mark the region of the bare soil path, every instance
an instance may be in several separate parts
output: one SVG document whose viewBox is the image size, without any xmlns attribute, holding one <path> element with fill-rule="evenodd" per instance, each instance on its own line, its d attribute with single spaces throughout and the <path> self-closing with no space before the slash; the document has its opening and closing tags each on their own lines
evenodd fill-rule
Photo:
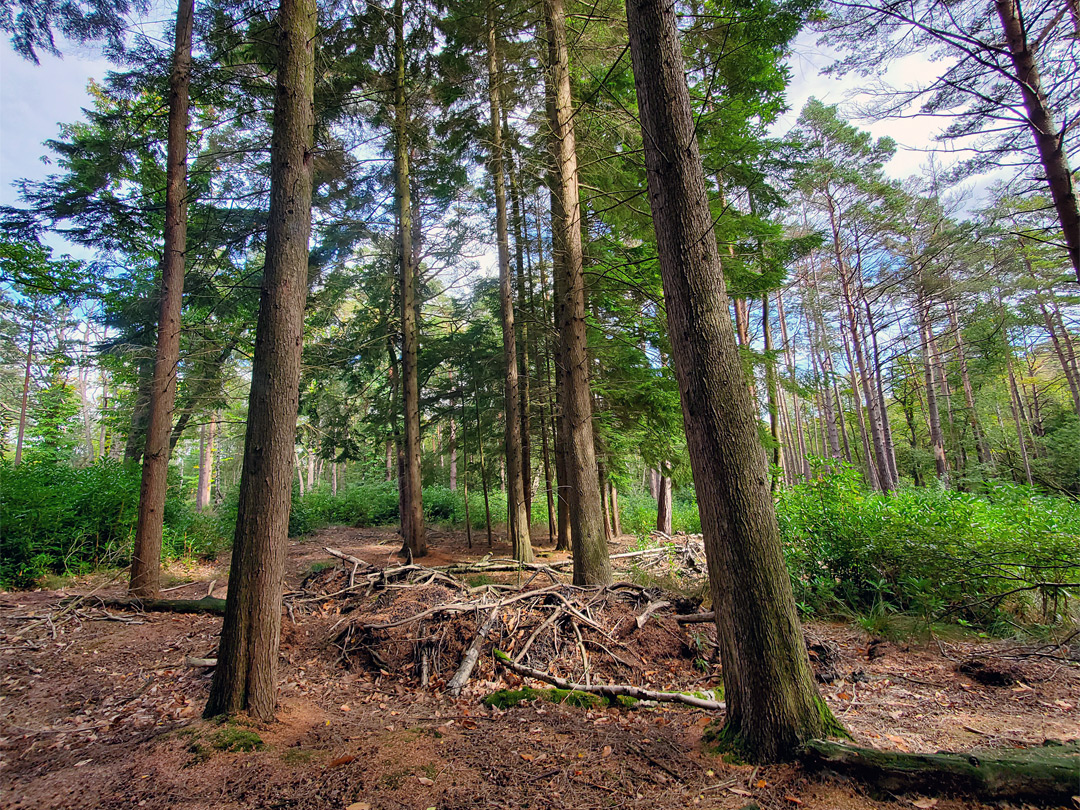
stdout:
<svg viewBox="0 0 1080 810">
<path fill-rule="evenodd" d="M 806 773 L 793 765 L 758 768 L 726 764 L 704 750 L 701 734 L 713 716 L 690 707 L 592 708 L 530 702 L 504 710 L 485 708 L 479 701 L 496 689 L 521 685 L 485 657 L 460 699 L 449 699 L 439 688 L 457 665 L 456 654 L 475 633 L 475 616 L 456 618 L 440 675 L 424 690 L 412 665 L 409 629 L 385 651 L 386 670 L 358 658 L 344 659 L 331 642 L 348 616 L 335 600 L 311 602 L 308 610 L 284 622 L 279 720 L 264 726 L 221 725 L 200 719 L 209 684 L 208 670 L 185 662 L 214 655 L 221 618 L 212 616 L 151 614 L 95 609 L 58 617 L 59 600 L 102 584 L 100 577 L 68 590 L 0 593 L 0 808 L 279 808 L 345 810 L 492 808 L 837 808 L 841 810 L 911 807 L 957 810 L 984 806 L 962 797 L 872 796 L 862 786 L 835 775 Z M 808 623 L 807 630 L 823 678 L 822 693 L 860 744 L 916 751 L 1014 745 L 1080 736 L 1080 670 L 1050 659 L 1003 657 L 1015 643 L 972 640 L 905 644 L 882 642 L 847 624 Z M 698 657 L 707 625 L 681 625 L 662 615 L 624 639 L 631 653 L 644 663 L 635 676 L 659 688 L 701 688 L 709 682 Z M 329 545 L 379 566 L 393 562 L 400 540 L 394 530 L 333 527 L 289 546 L 287 588 L 295 588 L 328 563 L 324 576 L 348 577 L 323 547 Z M 429 566 L 480 558 L 489 553 L 482 531 L 466 549 L 463 533 L 432 531 Z M 172 574 L 195 579 L 167 596 L 200 599 L 211 588 L 224 595 L 226 561 Z M 373 600 L 371 616 L 410 615 L 429 605 L 434 591 L 402 589 Z M 963 674 L 957 664 L 983 654 L 1001 683 L 979 671 Z M 262 739 L 260 750 L 240 751 L 248 731 Z M 119 580 L 100 592 L 122 594 Z M 509 550 L 497 543 L 490 553 L 502 557 Z M 540 562 L 564 558 L 548 553 Z"/>
</svg>

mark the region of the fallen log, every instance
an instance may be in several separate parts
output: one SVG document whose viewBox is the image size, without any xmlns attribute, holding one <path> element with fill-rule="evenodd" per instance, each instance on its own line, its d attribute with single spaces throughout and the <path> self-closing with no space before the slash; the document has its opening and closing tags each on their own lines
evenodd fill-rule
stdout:
<svg viewBox="0 0 1080 810">
<path fill-rule="evenodd" d="M 210 597 L 194 600 L 143 599 L 131 597 L 104 597 L 98 596 L 93 598 L 92 603 L 107 607 L 134 609 L 143 612 L 204 613 L 210 613 L 223 615 L 225 611 L 226 600 Z"/>
<path fill-rule="evenodd" d="M 726 704 L 722 701 L 717 701 L 699 697 L 695 695 L 677 692 L 664 692 L 644 689 L 627 684 L 579 684 L 515 662 L 507 654 L 500 650 L 493 650 L 496 661 L 506 668 L 519 674 L 552 684 L 560 689 L 578 692 L 587 692 L 608 697 L 624 697 L 659 702 L 672 702 L 681 703 L 698 708 L 716 711 L 725 710 Z"/>
<path fill-rule="evenodd" d="M 700 613 L 683 615 L 677 615 L 674 617 L 676 622 L 680 624 L 708 623 L 715 621 L 715 611 L 709 611 Z"/>
<path fill-rule="evenodd" d="M 1064 743 L 1048 740 L 1042 746 L 1019 749 L 984 749 L 965 754 L 942 752 L 931 754 L 907 753 L 864 748 L 822 740 L 812 740 L 804 746 L 803 760 L 813 766 L 849 772 L 861 779 L 889 791 L 919 790 L 934 793 L 952 791 L 989 798 L 1021 798 L 1049 804 L 1063 803 L 1076 794 L 1080 775 L 1080 740 Z"/>
</svg>

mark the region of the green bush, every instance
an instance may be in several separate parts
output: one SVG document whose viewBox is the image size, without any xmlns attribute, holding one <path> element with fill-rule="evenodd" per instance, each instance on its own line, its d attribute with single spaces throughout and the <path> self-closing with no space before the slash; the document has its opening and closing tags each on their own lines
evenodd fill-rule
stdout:
<svg viewBox="0 0 1080 810">
<path fill-rule="evenodd" d="M 781 492 L 777 505 L 781 531 L 797 600 L 805 610 L 829 613 L 893 610 L 917 614 L 927 619 L 946 616 L 987 626 L 1006 617 L 1002 611 L 1034 621 L 1055 622 L 1065 617 L 1070 590 L 1054 583 L 1076 582 L 1080 571 L 1080 505 L 1064 498 L 1043 496 L 1028 488 L 998 483 L 979 495 L 933 488 L 906 488 L 886 496 L 866 489 L 857 471 L 848 468 Z"/>
<path fill-rule="evenodd" d="M 128 561 L 137 521 L 140 480 L 140 469 L 107 459 L 85 468 L 74 468 L 63 462 L 39 460 L 17 466 L 0 462 L 0 586 L 25 588 L 47 573 L 81 573 L 105 564 L 123 564 Z M 188 554 L 210 554 L 220 543 L 221 535 L 213 518 L 199 514 L 175 496 L 167 499 L 164 515 L 163 555 L 167 558 Z"/>
</svg>

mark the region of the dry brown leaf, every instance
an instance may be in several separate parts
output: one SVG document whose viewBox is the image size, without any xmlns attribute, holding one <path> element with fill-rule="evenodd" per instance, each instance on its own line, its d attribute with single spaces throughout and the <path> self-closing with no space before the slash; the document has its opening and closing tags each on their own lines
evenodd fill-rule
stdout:
<svg viewBox="0 0 1080 810">
<path fill-rule="evenodd" d="M 759 779 L 755 784 L 755 788 L 762 789 L 767 787 L 767 782 L 763 779 Z"/>
<path fill-rule="evenodd" d="M 923 799 L 912 800 L 912 805 L 921 810 L 930 810 L 938 804 L 938 798 L 921 798 Z"/>
<path fill-rule="evenodd" d="M 797 805 L 801 805 L 804 803 L 796 797 L 789 794 L 786 794 L 783 798 L 787 801 Z"/>
<path fill-rule="evenodd" d="M 601 755 L 602 753 L 602 758 L 606 758 L 610 756 L 612 752 L 612 747 L 609 745 L 605 745 L 602 750 Z"/>
<path fill-rule="evenodd" d="M 731 793 L 742 796 L 749 797 L 753 795 L 750 791 L 741 788 L 733 787 L 729 787 L 728 789 Z"/>
<path fill-rule="evenodd" d="M 427 777 L 418 777 L 418 782 L 422 785 L 428 786 L 432 786 L 435 784 L 433 780 Z"/>
<path fill-rule="evenodd" d="M 346 810 L 371 810 L 371 804 L 367 802 L 354 802 L 346 807 Z"/>
<path fill-rule="evenodd" d="M 355 756 L 346 754 L 336 758 L 326 765 L 329 768 L 333 768 L 348 764 L 356 760 Z"/>
</svg>

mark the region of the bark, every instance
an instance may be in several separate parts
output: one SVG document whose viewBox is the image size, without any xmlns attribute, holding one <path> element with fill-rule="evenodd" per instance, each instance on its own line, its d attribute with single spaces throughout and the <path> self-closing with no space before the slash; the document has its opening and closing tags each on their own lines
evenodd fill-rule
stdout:
<svg viewBox="0 0 1080 810">
<path fill-rule="evenodd" d="M 1021 92 L 1029 126 L 1035 142 L 1046 177 L 1047 185 L 1062 228 L 1066 249 L 1076 277 L 1080 282 L 1080 210 L 1064 145 L 1064 133 L 1056 126 L 1042 83 L 1034 52 L 1029 43 L 1019 5 L 1016 0 L 996 0 L 995 4 Z"/>
<path fill-rule="evenodd" d="M 930 439 L 935 461 L 935 467 L 937 478 L 946 488 L 949 484 L 949 475 L 943 435 L 941 427 L 932 351 L 931 329 L 929 321 L 928 305 L 920 290 L 916 303 L 923 357 L 923 366 Z"/>
<path fill-rule="evenodd" d="M 513 559 L 522 562 L 531 562 L 533 558 L 530 534 L 530 517 L 526 509 L 525 481 L 523 473 L 522 420 L 521 409 L 524 404 L 520 398 L 513 290 L 509 261 L 508 219 L 503 154 L 500 88 L 501 81 L 493 9 L 489 6 L 487 24 L 488 88 L 491 130 L 490 169 L 495 190 L 496 208 L 496 230 L 499 270 L 499 293 L 505 369 L 506 375 L 504 390 L 504 442 L 507 471 L 507 495 L 508 525 Z"/>
<path fill-rule="evenodd" d="M 277 22 L 278 42 L 278 73 L 271 146 L 271 186 L 264 273 L 257 325 L 243 465 L 226 609 L 215 673 L 204 715 L 208 717 L 245 710 L 254 718 L 265 721 L 273 718 L 276 700 L 282 590 L 291 495 L 292 465 L 298 404 L 304 309 L 308 288 L 308 259 L 313 169 L 314 95 L 314 47 L 317 16 L 315 0 L 281 0 Z"/>
<path fill-rule="evenodd" d="M 137 524 L 132 557 L 129 593 L 139 597 L 157 597 L 160 589 L 160 564 L 170 448 L 170 433 L 177 388 L 187 229 L 187 139 L 194 0 L 179 0 L 172 67 L 169 82 L 169 95 L 164 242 L 156 353 L 149 403 L 149 415 L 143 461 Z"/>
<path fill-rule="evenodd" d="M 656 530 L 668 535 L 672 535 L 672 512 L 673 508 L 672 497 L 672 483 L 670 478 L 665 475 L 661 474 L 659 478 L 659 483 L 657 489 L 657 519 Z"/>
<path fill-rule="evenodd" d="M 521 445 L 521 464 L 525 510 L 531 521 L 533 495 L 532 478 L 532 461 L 530 408 L 532 400 L 529 368 L 530 362 L 530 335 L 528 315 L 523 315 L 514 320 L 520 332 L 520 339 L 518 343 L 519 377 L 519 414 Z M 508 171 L 512 201 L 517 291 L 517 313 L 524 313 L 531 308 L 531 280 L 527 286 L 525 273 L 526 241 L 523 231 L 522 203 L 512 148 L 506 149 L 508 160 Z M 506 109 L 504 105 L 501 111 L 504 130 L 508 130 Z M 501 75 L 501 58 L 497 64 Z M 531 259 L 529 269 L 531 278 Z"/>
<path fill-rule="evenodd" d="M 410 186 L 408 123 L 408 107 L 405 84 L 406 80 L 403 0 L 395 0 L 393 11 L 395 32 L 395 86 L 394 118 L 395 134 L 394 165 L 398 216 L 402 329 L 402 390 L 404 405 L 404 439 L 405 471 L 403 509 L 401 520 L 404 546 L 402 551 L 414 558 L 424 557 L 427 553 L 422 502 L 422 483 L 418 356 L 419 328 L 417 316 L 417 271 L 414 254 L 414 232 Z"/>
<path fill-rule="evenodd" d="M 785 357 L 792 389 L 792 397 L 796 436 L 799 458 L 796 460 L 805 480 L 810 480 L 811 472 L 807 457 L 801 410 L 798 395 L 796 391 L 797 381 L 796 377 L 794 355 L 789 338 L 785 312 L 782 301 L 778 296 L 777 303 L 778 313 L 781 330 L 781 337 L 784 345 Z"/>
<path fill-rule="evenodd" d="M 551 180 L 553 253 L 556 257 L 555 271 L 562 279 L 555 293 L 561 365 L 560 372 L 564 429 L 560 438 L 565 447 L 571 541 L 574 564 L 573 582 L 577 585 L 609 585 L 613 577 L 603 525 L 592 427 L 592 400 L 589 387 L 579 185 L 565 19 L 564 0 L 544 0 L 548 50 L 548 63 L 550 142 L 553 163 Z"/>
<path fill-rule="evenodd" d="M 450 491 L 456 491 L 458 479 L 458 452 L 456 423 L 452 415 L 450 418 L 450 446 L 449 450 L 450 458 L 449 481 L 449 487 Z"/>
<path fill-rule="evenodd" d="M 468 549 L 473 547 L 470 508 L 468 494 L 468 461 L 467 423 L 465 394 L 463 387 L 461 397 L 462 429 L 462 449 L 462 491 L 464 506 Z"/>
<path fill-rule="evenodd" d="M 196 498 L 196 507 L 199 512 L 206 511 L 210 506 L 216 420 L 212 419 L 207 423 L 201 426 L 200 433 L 200 450 L 199 473 Z"/>
<path fill-rule="evenodd" d="M 947 304 L 947 311 L 956 346 L 957 357 L 966 406 L 976 446 L 977 455 L 980 463 L 987 466 L 992 465 L 993 461 L 990 449 L 980 425 L 976 409 L 973 388 L 969 374 L 963 337 L 954 304 L 950 300 Z"/>
<path fill-rule="evenodd" d="M 655 226 L 668 323 L 704 537 L 724 675 L 727 718 L 723 736 L 755 761 L 771 761 L 795 756 L 802 743 L 827 732 L 831 715 L 816 691 L 781 546 L 779 530 L 758 433 L 758 422 L 743 372 L 731 322 L 684 71 L 674 6 L 659 0 L 627 0 L 630 45 L 644 141 L 650 203 Z"/>
<path fill-rule="evenodd" d="M 614 534 L 616 538 L 621 537 L 622 533 L 621 522 L 621 516 L 619 510 L 617 486 L 612 482 L 609 482 L 610 490 L 610 498 L 612 521 Z"/>
<path fill-rule="evenodd" d="M 489 499 L 489 488 L 487 474 L 487 469 L 484 456 L 478 389 L 474 387 L 474 399 L 477 431 L 477 443 L 484 503 L 487 537 L 489 549 L 493 544 L 493 539 L 491 515 Z M 474 378 L 474 386 L 477 384 Z"/>
<path fill-rule="evenodd" d="M 28 413 L 29 391 L 37 322 L 37 313 L 35 304 L 32 316 L 23 381 L 19 423 L 13 466 L 18 466 L 22 460 L 26 425 Z"/>
<path fill-rule="evenodd" d="M 866 422 L 860 397 L 856 366 L 854 364 L 848 332 L 844 330 L 843 339 L 845 352 L 849 369 L 852 398 L 854 405 L 856 419 L 858 423 L 866 468 L 871 487 L 875 489 L 882 489 L 877 467 L 874 462 L 866 426 Z"/>
<path fill-rule="evenodd" d="M 770 488 L 774 492 L 779 482 L 779 476 L 782 466 L 782 445 L 779 418 L 778 387 L 776 378 L 775 363 L 773 357 L 772 331 L 769 313 L 769 296 L 766 292 L 762 297 L 762 321 L 765 356 L 765 375 L 770 429 L 770 433 L 773 443 L 771 454 L 771 462 L 774 468 L 770 476 Z"/>
</svg>

